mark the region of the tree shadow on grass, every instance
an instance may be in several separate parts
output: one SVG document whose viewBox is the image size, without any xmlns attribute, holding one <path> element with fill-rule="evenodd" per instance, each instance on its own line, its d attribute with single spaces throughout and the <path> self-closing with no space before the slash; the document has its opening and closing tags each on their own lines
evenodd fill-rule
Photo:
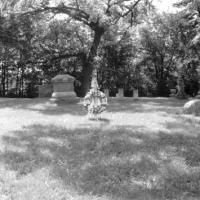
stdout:
<svg viewBox="0 0 200 200">
<path fill-rule="evenodd" d="M 100 196 L 105 195 L 111 196 L 115 199 L 177 199 L 181 198 L 185 195 L 186 200 L 193 196 L 200 196 L 199 186 L 200 182 L 200 172 L 186 172 L 182 169 L 182 165 L 188 168 L 196 167 L 200 165 L 200 153 L 199 149 L 200 143 L 200 137 L 188 136 L 179 133 L 171 134 L 160 132 L 153 137 L 148 133 L 137 131 L 138 126 L 127 129 L 124 127 L 119 127 L 115 130 L 105 130 L 94 128 L 69 130 L 53 126 L 48 126 L 34 125 L 25 128 L 24 130 L 15 132 L 13 136 L 5 136 L 3 139 L 7 147 L 5 151 L 0 154 L 0 161 L 5 163 L 11 169 L 17 171 L 19 176 L 26 175 L 43 167 L 50 167 L 52 176 L 56 178 L 61 178 L 65 184 L 73 186 L 79 192 L 92 194 Z M 183 160 L 183 164 L 177 162 Z M 190 156 L 195 154 L 195 158 Z"/>
<path fill-rule="evenodd" d="M 51 115 L 70 114 L 80 116 L 86 115 L 87 113 L 86 109 L 84 109 L 83 105 L 79 103 L 60 103 L 58 104 L 50 103 L 49 99 L 44 98 L 44 99 L 39 98 L 35 99 L 20 99 L 12 98 L 14 99 L 5 98 L 1 98 L 0 101 L 0 109 L 4 108 L 23 109 L 31 111 L 41 112 L 42 114 Z M 137 113 L 137 112 L 141 113 L 150 112 L 148 113 L 162 111 L 160 112 L 173 113 L 180 112 L 181 109 L 186 101 L 168 98 L 144 98 L 140 99 L 131 101 L 122 101 L 112 100 L 110 101 L 108 106 L 107 107 L 107 111 L 110 112 L 118 112 Z"/>
<path fill-rule="evenodd" d="M 43 98 L 31 99 L 23 98 L 19 99 L 15 98 L 1 98 L 0 101 L 0 109 L 5 108 L 19 109 L 23 109 L 29 111 L 34 111 L 39 112 L 43 114 L 49 115 L 53 115 L 68 114 L 82 116 L 87 114 L 87 112 L 81 104 L 77 102 L 67 103 L 58 103 L 58 104 L 50 102 L 50 99 L 48 98 Z"/>
<path fill-rule="evenodd" d="M 141 113 L 150 112 L 148 113 L 155 112 L 164 112 L 173 114 L 180 113 L 182 109 L 182 108 L 186 101 L 184 100 L 179 100 L 171 98 L 144 98 L 140 99 L 131 101 L 117 101 L 113 100 L 109 103 L 108 110 L 108 111 L 113 112 L 122 112 L 133 113 L 137 112 Z"/>
<path fill-rule="evenodd" d="M 28 99 L 22 98 L 24 99 L 12 98 L 0 98 L 0 108 L 21 108 L 22 106 L 30 104 L 31 101 L 32 103 L 32 99 Z"/>
</svg>

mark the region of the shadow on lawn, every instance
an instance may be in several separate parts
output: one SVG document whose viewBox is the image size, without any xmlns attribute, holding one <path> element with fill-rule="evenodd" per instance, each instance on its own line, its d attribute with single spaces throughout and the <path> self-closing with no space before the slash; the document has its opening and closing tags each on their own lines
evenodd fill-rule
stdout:
<svg viewBox="0 0 200 200">
<path fill-rule="evenodd" d="M 21 108 L 23 106 L 30 104 L 30 101 L 31 103 L 32 99 L 27 99 L 23 98 L 25 99 L 11 98 L 0 98 L 0 108 L 8 108 L 6 107 L 11 108 Z"/>
<path fill-rule="evenodd" d="M 159 200 L 181 198 L 185 195 L 187 200 L 191 196 L 200 196 L 199 186 L 200 182 L 200 172 L 187 173 L 182 170 L 181 166 L 171 165 L 177 157 L 186 161 L 186 166 L 189 168 L 200 165 L 200 137 L 187 136 L 180 134 L 167 134 L 163 132 L 157 134 L 153 137 L 148 133 L 144 133 L 137 131 L 137 127 L 129 127 L 129 129 L 119 126 L 117 130 L 110 130 L 104 131 L 100 129 L 82 129 L 68 130 L 53 126 L 49 126 L 33 125 L 24 129 L 26 130 L 16 132 L 12 137 L 8 136 L 4 136 L 4 141 L 7 147 L 6 151 L 0 154 L 0 161 L 5 163 L 11 169 L 17 171 L 19 176 L 25 175 L 43 167 L 50 167 L 52 175 L 57 178 L 61 178 L 65 184 L 72 186 L 81 193 L 88 193 L 98 195 L 110 195 L 114 199 L 119 198 L 124 199 L 159 199 Z"/>
<path fill-rule="evenodd" d="M 69 114 L 74 115 L 82 116 L 87 114 L 87 112 L 85 108 L 81 104 L 77 103 L 61 103 L 57 104 L 53 103 L 50 102 L 49 98 L 41 98 L 31 99 L 23 98 L 19 99 L 15 98 L 1 98 L 0 101 L 0 109 L 3 108 L 23 109 L 30 111 L 32 111 L 41 112 L 42 114 L 51 115 Z"/>
<path fill-rule="evenodd" d="M 117 101 L 111 100 L 113 101 L 109 102 L 108 111 L 117 112 L 123 111 L 124 112 L 132 113 L 137 112 L 141 113 L 150 112 L 159 112 L 157 111 L 164 112 L 173 114 L 180 113 L 181 113 L 183 105 L 186 103 L 186 100 L 179 100 L 172 98 L 146 98 L 142 99 L 141 99 L 130 101 Z"/>
<path fill-rule="evenodd" d="M 177 101 L 177 99 L 167 98 L 150 98 L 144 99 L 146 98 L 137 100 L 129 101 L 124 101 L 110 100 L 107 109 L 108 112 L 122 112 L 133 113 L 140 112 L 138 113 L 153 112 L 157 112 L 159 111 L 168 113 L 173 114 L 180 113 L 183 106 L 186 101 L 182 100 Z M 42 98 L 34 99 L 15 99 L 1 98 L 0 101 L 0 109 L 3 108 L 26 109 L 24 110 L 36 111 L 40 112 L 43 114 L 52 115 L 69 114 L 82 116 L 87 114 L 87 112 L 83 105 L 79 103 L 70 103 L 72 104 L 59 103 L 58 105 L 50 103 L 49 99 L 40 99 Z"/>
</svg>

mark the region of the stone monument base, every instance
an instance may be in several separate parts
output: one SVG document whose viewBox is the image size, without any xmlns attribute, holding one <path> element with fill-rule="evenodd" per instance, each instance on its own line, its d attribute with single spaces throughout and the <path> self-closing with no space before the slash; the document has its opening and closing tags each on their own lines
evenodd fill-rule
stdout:
<svg viewBox="0 0 200 200">
<path fill-rule="evenodd" d="M 80 101 L 80 99 L 76 96 L 75 92 L 53 92 L 52 96 L 50 100 L 51 102 L 56 103 L 76 103 Z"/>
</svg>

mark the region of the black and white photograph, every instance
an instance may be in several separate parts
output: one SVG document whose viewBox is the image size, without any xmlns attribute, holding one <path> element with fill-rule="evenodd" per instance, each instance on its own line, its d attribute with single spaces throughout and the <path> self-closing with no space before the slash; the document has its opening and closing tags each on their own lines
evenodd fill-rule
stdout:
<svg viewBox="0 0 200 200">
<path fill-rule="evenodd" d="M 0 200 L 200 200 L 200 0 L 0 0 Z"/>
</svg>

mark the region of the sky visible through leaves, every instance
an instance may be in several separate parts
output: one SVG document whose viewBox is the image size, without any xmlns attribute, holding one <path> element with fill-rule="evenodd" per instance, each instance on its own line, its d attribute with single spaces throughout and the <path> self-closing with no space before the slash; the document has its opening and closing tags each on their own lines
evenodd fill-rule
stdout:
<svg viewBox="0 0 200 200">
<path fill-rule="evenodd" d="M 178 9 L 179 8 L 173 7 L 173 4 L 179 1 L 180 0 L 154 0 L 154 2 L 153 0 L 154 4 L 157 8 L 159 12 L 176 12 Z"/>
</svg>

